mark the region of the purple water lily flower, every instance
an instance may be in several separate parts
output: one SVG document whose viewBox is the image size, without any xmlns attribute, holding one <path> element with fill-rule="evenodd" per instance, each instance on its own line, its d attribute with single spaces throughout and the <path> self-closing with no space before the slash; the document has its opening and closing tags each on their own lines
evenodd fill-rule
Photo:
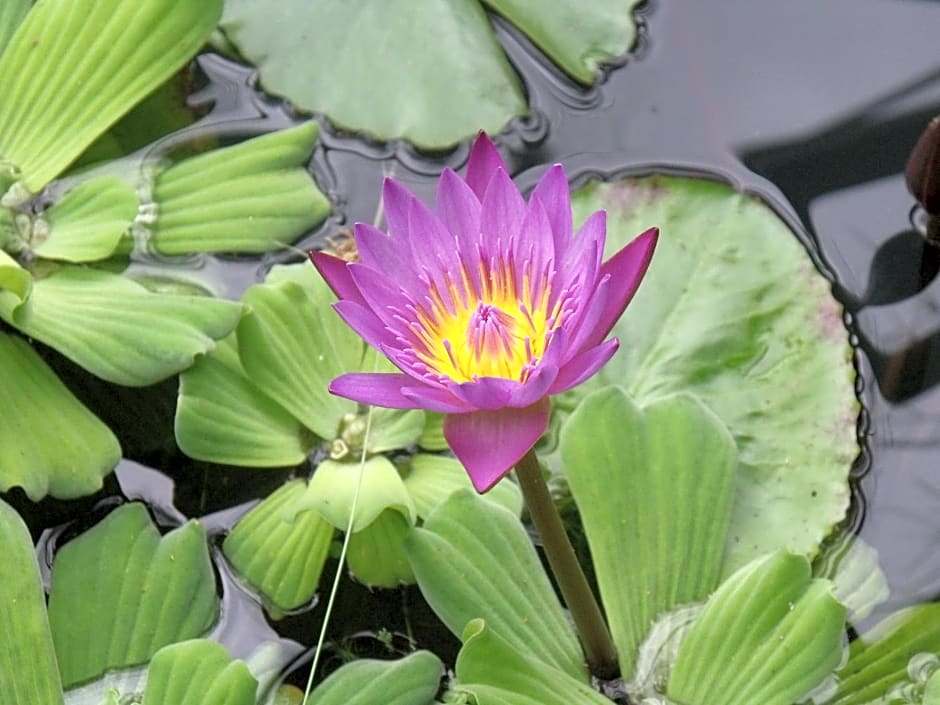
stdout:
<svg viewBox="0 0 940 705">
<path fill-rule="evenodd" d="M 399 369 L 400 373 L 353 373 L 340 376 L 331 383 L 330 392 L 362 403 L 402 409 L 423 409 L 446 413 L 443 434 L 479 492 L 487 491 L 531 449 L 549 425 L 549 396 L 568 390 L 596 373 L 618 349 L 618 339 L 604 340 L 634 294 L 650 262 L 659 230 L 649 229 L 602 263 L 606 232 L 605 211 L 592 214 L 574 237 L 568 183 L 562 165 L 551 166 L 525 202 L 491 141 L 482 133 L 473 145 L 465 180 L 448 168 L 440 178 L 434 212 L 394 180 L 387 179 L 382 190 L 389 234 L 359 222 L 353 230 L 361 261 L 353 264 L 325 253 L 311 252 L 311 259 L 340 299 L 334 306 L 341 317 L 370 344 L 382 351 Z"/>
</svg>

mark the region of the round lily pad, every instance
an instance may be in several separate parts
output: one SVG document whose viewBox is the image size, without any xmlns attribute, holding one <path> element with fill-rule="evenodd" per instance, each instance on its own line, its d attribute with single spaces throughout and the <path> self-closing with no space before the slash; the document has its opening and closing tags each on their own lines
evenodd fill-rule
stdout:
<svg viewBox="0 0 940 705">
<path fill-rule="evenodd" d="M 620 338 L 621 349 L 601 373 L 578 393 L 606 384 L 622 385 L 641 406 L 672 393 L 686 391 L 695 394 L 723 420 L 739 447 L 735 491 L 724 571 L 725 576 L 757 556 L 780 547 L 810 555 L 844 514 L 849 502 L 848 474 L 857 449 L 856 424 L 859 408 L 855 392 L 851 349 L 839 306 L 799 240 L 770 208 L 752 196 L 738 193 L 728 185 L 701 179 L 653 176 L 608 183 L 592 182 L 572 197 L 576 223 L 602 207 L 608 214 L 607 257 L 648 227 L 658 226 L 662 233 L 646 279 L 612 334 Z M 631 458 L 622 459 L 628 473 Z"/>
</svg>

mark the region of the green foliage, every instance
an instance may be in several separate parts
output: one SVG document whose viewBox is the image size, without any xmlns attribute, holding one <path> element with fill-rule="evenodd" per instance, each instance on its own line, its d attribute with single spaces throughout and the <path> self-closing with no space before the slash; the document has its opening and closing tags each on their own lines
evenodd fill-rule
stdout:
<svg viewBox="0 0 940 705">
<path fill-rule="evenodd" d="M 515 515 L 467 489 L 454 493 L 429 516 L 423 527 L 414 529 L 406 541 L 408 556 L 423 595 L 437 615 L 453 633 L 460 635 L 471 620 L 480 618 L 513 649 L 585 683 L 586 675 L 579 645 L 529 538 Z"/>
<path fill-rule="evenodd" d="M 4 637 L 0 641 L 0 701 L 6 705 L 63 705 L 61 686 L 45 605 L 45 598 L 38 566 L 29 532 L 17 513 L 0 499 L 0 630 Z"/>
<path fill-rule="evenodd" d="M 266 90 L 286 97 L 305 110 L 325 113 L 337 126 L 366 133 L 381 140 L 403 138 L 430 150 L 449 147 L 480 130 L 499 132 L 512 117 L 527 113 L 523 89 L 501 48 L 480 0 L 428 0 L 417 5 L 409 0 L 327 2 L 230 0 L 227 4 L 221 26 L 227 38 L 244 58 L 258 66 Z M 567 73 L 586 85 L 595 82 L 598 64 L 624 54 L 633 44 L 637 32 L 632 13 L 639 0 L 603 0 L 585 3 L 574 0 L 485 0 L 485 4 L 511 21 Z M 316 40 L 311 42 L 309 32 L 316 29 Z"/>
<path fill-rule="evenodd" d="M 633 676 L 638 649 L 655 619 L 679 606 L 702 601 L 719 585 L 732 505 L 736 460 L 735 443 L 718 418 L 693 397 L 677 396 L 659 399 L 641 410 L 619 389 L 613 386 L 590 394 L 576 409 L 562 430 L 561 450 L 571 490 L 585 528 L 604 606 L 618 650 L 623 678 Z"/>
<path fill-rule="evenodd" d="M 639 291 L 612 333 L 622 341 L 619 352 L 600 374 L 581 387 L 576 396 L 610 383 L 624 386 L 640 406 L 677 392 L 692 392 L 717 414 L 734 438 L 739 452 L 725 575 L 758 556 L 782 547 L 810 555 L 843 516 L 849 503 L 848 472 L 857 452 L 856 421 L 858 412 L 850 347 L 837 302 L 792 232 L 767 206 L 722 184 L 698 179 L 655 176 L 606 184 L 594 182 L 572 196 L 576 223 L 600 207 L 608 210 L 608 255 L 654 224 L 663 228 L 656 254 Z"/>
<path fill-rule="evenodd" d="M 418 651 L 405 658 L 392 662 L 365 659 L 352 662 L 339 669 L 316 688 L 311 695 L 310 702 L 319 705 L 429 705 L 433 702 L 443 670 L 443 665 L 437 657 L 426 651 Z"/>
<path fill-rule="evenodd" d="M 145 663 L 164 645 L 202 635 L 217 618 L 218 606 L 213 569 L 209 557 L 203 528 L 196 522 L 191 522 L 161 537 L 142 504 L 132 503 L 114 510 L 100 523 L 59 549 L 53 564 L 49 606 L 49 616 L 59 667 L 66 687 L 100 676 L 108 669 Z"/>
<path fill-rule="evenodd" d="M 38 500 L 49 493 L 62 498 L 73 498 L 92 493 L 101 487 L 103 477 L 111 472 L 121 455 L 119 443 L 113 433 L 75 398 L 29 344 L 14 336 L 0 332 L 0 397 L 3 401 L 3 411 L 0 415 L 0 492 L 16 486 L 22 487 L 29 499 Z"/>
</svg>

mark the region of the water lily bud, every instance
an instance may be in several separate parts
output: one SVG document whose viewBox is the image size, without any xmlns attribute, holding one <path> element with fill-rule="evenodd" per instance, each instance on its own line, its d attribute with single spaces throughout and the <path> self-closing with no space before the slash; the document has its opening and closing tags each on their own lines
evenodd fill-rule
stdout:
<svg viewBox="0 0 940 705">
<path fill-rule="evenodd" d="M 932 119 L 912 150 L 905 169 L 905 176 L 908 189 L 925 211 L 932 215 L 940 215 L 940 116 Z"/>
</svg>

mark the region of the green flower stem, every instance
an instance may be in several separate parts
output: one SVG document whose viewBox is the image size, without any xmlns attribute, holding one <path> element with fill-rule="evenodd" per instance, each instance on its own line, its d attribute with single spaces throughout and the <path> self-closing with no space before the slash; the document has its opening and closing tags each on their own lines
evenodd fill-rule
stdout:
<svg viewBox="0 0 940 705">
<path fill-rule="evenodd" d="M 618 671 L 617 653 L 602 613 L 578 561 L 561 519 L 542 476 L 535 452 L 530 449 L 517 464 L 515 469 L 530 516 L 542 540 L 542 545 L 566 605 L 570 612 L 586 655 L 590 670 L 595 676 L 607 679 L 615 677 Z"/>
</svg>

